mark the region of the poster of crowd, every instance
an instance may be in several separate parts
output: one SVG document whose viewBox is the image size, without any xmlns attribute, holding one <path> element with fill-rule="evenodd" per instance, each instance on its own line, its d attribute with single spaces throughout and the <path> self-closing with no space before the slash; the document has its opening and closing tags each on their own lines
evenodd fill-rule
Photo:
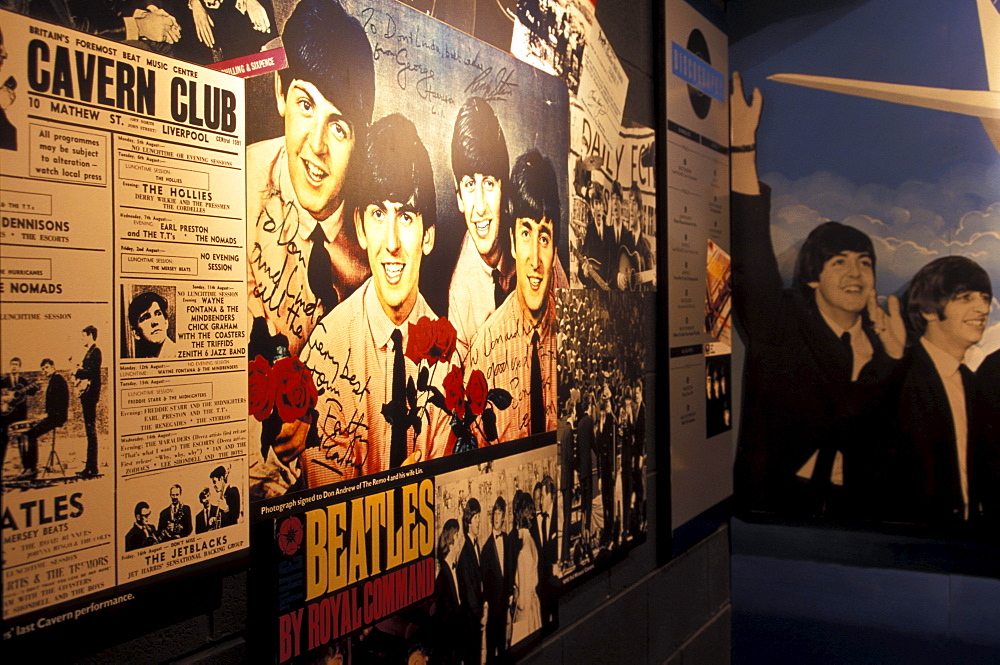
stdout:
<svg viewBox="0 0 1000 665">
<path fill-rule="evenodd" d="M 996 540 L 998 518 L 1000 347 L 996 292 L 1000 235 L 1000 157 L 994 105 L 971 106 L 964 115 L 933 101 L 942 88 L 948 100 L 983 98 L 1000 87 L 997 65 L 1000 12 L 990 0 L 927 3 L 918 14 L 899 13 L 897 3 L 875 0 L 848 12 L 801 42 L 769 41 L 767 63 L 733 58 L 745 67 L 733 81 L 733 157 L 733 302 L 747 350 L 743 411 L 735 474 L 738 503 L 751 515 L 916 526 L 916 532 Z M 849 35 L 860 51 L 878 47 L 884 57 L 847 64 L 834 44 Z M 962 49 L 955 49 L 947 31 L 970 35 Z M 944 79 L 936 74 L 944 63 L 951 74 Z M 916 91 L 912 98 L 899 95 L 902 87 Z M 870 28 L 892 24 L 891 34 Z"/>
<path fill-rule="evenodd" d="M 561 78 L 565 81 L 572 97 L 579 93 L 585 54 L 592 30 L 595 25 L 594 4 L 589 0 L 516 0 L 512 38 L 509 48 L 511 52 L 521 60 Z"/>
<path fill-rule="evenodd" d="M 559 402 L 561 411 L 558 432 L 560 502 L 563 537 L 559 547 L 559 583 L 577 582 L 621 559 L 633 547 L 644 542 L 647 531 L 647 442 L 653 440 L 646 398 L 655 357 L 647 340 L 653 336 L 656 297 L 652 294 L 606 292 L 598 290 L 568 290 L 560 293 Z"/>
<path fill-rule="evenodd" d="M 273 497 L 556 430 L 556 291 L 569 284 L 566 271 L 568 100 L 563 82 L 396 1 L 303 0 L 275 5 L 287 69 L 247 81 L 255 142 L 248 149 L 248 296 L 253 323 L 249 343 L 251 434 L 250 495 L 254 499 Z"/>
<path fill-rule="evenodd" d="M 212 537 L 188 529 L 182 517 L 158 523 L 149 506 L 159 511 L 170 498 L 170 485 L 189 488 L 180 501 L 211 485 L 215 466 L 228 478 L 209 492 L 209 505 L 242 511 L 246 473 L 245 354 L 243 86 L 230 77 L 118 43 L 3 11 L 0 39 L 0 75 L 5 81 L 0 118 L 0 304 L 0 361 L 2 368 L 3 618 L 12 635 L 28 634 L 101 592 L 103 598 L 160 571 L 213 559 L 246 548 L 248 532 L 245 519 L 222 525 L 224 546 L 208 546 Z M 173 546 L 148 551 L 157 561 L 131 562 L 132 529 Z"/>
</svg>

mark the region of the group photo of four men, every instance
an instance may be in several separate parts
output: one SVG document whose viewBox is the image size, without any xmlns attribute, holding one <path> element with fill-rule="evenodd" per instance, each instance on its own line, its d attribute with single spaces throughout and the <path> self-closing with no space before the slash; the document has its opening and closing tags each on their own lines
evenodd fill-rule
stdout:
<svg viewBox="0 0 1000 665">
<path fill-rule="evenodd" d="M 377 95 L 387 95 L 379 108 L 393 109 L 391 88 L 383 90 L 366 29 L 335 0 L 302 0 L 293 8 L 281 32 L 288 65 L 275 76 L 274 99 L 285 134 L 248 147 L 248 292 L 253 325 L 248 356 L 272 363 L 286 356 L 301 359 L 320 395 L 314 412 L 289 424 L 273 415 L 259 424 L 260 456 L 251 465 L 251 493 L 258 498 L 283 494 L 291 488 L 319 486 L 445 455 L 454 449 L 457 408 L 450 392 L 445 409 L 430 396 L 445 393 L 445 378 L 455 370 L 463 392 L 474 373 L 483 372 L 489 390 L 502 389 L 511 398 L 485 407 L 490 427 L 479 417 L 469 427 L 477 447 L 556 430 L 555 289 L 569 285 L 557 248 L 563 219 L 560 158 L 534 146 L 535 137 L 506 135 L 495 107 L 512 101 L 469 95 L 449 109 L 450 165 L 432 160 L 442 138 L 422 118 L 393 110 L 375 119 Z M 412 353 L 414 329 L 445 314 L 455 334 L 431 364 Z M 427 274 L 424 268 L 447 232 L 456 237 L 460 223 L 465 222 L 450 274 Z M 428 302 L 427 287 L 447 291 L 446 312 L 435 311 Z M 452 191 L 440 191 L 446 167 Z M 512 160 L 511 145 L 524 146 Z M 542 112 L 536 130 L 544 128 Z"/>
</svg>

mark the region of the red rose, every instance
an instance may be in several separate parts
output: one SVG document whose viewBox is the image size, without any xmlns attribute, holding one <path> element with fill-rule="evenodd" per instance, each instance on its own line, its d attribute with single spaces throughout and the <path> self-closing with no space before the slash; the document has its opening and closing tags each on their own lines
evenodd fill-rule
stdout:
<svg viewBox="0 0 1000 665">
<path fill-rule="evenodd" d="M 249 363 L 248 386 L 248 392 L 249 414 L 259 421 L 262 422 L 271 415 L 274 404 L 274 390 L 269 379 L 270 365 L 261 355 L 257 355 L 253 361 Z"/>
<path fill-rule="evenodd" d="M 434 322 L 434 343 L 429 353 L 429 360 L 432 365 L 435 361 L 449 362 L 456 348 L 457 338 L 457 331 L 446 317 L 443 317 Z"/>
<path fill-rule="evenodd" d="M 444 379 L 443 384 L 445 396 L 445 403 L 447 410 L 453 413 L 458 419 L 464 418 L 465 399 L 463 383 L 463 373 L 461 368 L 454 365 Z"/>
<path fill-rule="evenodd" d="M 407 342 L 405 352 L 405 356 L 411 360 L 415 365 L 419 365 L 420 361 L 428 357 L 428 354 L 434 342 L 434 323 L 428 317 L 424 316 L 418 320 L 416 324 L 408 324 Z"/>
<path fill-rule="evenodd" d="M 444 316 L 437 320 L 437 334 L 434 338 L 434 346 L 440 350 L 440 358 L 441 362 L 448 362 L 455 351 L 455 346 L 458 342 L 458 332 L 448 319 L 448 317 Z"/>
<path fill-rule="evenodd" d="M 318 393 L 312 379 L 310 370 L 296 357 L 284 357 L 275 362 L 271 370 L 271 382 L 273 387 L 275 405 L 282 422 L 290 423 L 305 416 L 318 402 Z"/>
<path fill-rule="evenodd" d="M 470 411 L 477 416 L 481 415 L 486 404 L 486 400 L 488 392 L 488 386 L 484 374 L 481 370 L 477 369 L 471 373 L 466 389 Z"/>
</svg>

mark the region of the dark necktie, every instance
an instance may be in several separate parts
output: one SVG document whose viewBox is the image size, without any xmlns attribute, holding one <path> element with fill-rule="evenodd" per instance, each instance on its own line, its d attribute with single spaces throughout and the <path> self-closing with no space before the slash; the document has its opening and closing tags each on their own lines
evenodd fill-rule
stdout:
<svg viewBox="0 0 1000 665">
<path fill-rule="evenodd" d="M 825 503 L 826 497 L 826 489 L 830 482 L 837 451 L 835 447 L 827 446 L 819 449 L 817 459 L 812 477 L 812 485 L 820 495 L 820 501 Z M 846 352 L 848 379 L 853 375 L 853 352 L 851 344 L 851 336 L 849 332 L 844 332 L 839 339 Z"/>
<path fill-rule="evenodd" d="M 339 302 L 339 297 L 333 286 L 333 274 L 330 255 L 325 245 L 326 241 L 326 235 L 318 223 L 310 237 L 312 244 L 307 271 L 309 285 L 311 290 L 327 312 L 333 309 Z"/>
<path fill-rule="evenodd" d="M 848 374 L 848 378 L 850 381 L 853 377 L 853 349 L 851 341 L 851 334 L 848 332 L 844 332 L 839 338 L 841 343 L 846 351 L 846 355 Z"/>
<path fill-rule="evenodd" d="M 531 359 L 530 392 L 531 427 L 529 434 L 535 435 L 545 431 L 545 424 L 544 397 L 542 389 L 542 380 L 538 347 L 539 339 L 538 330 L 532 332 L 531 343 Z"/>
<path fill-rule="evenodd" d="M 391 400 L 396 414 L 391 425 L 391 439 L 389 464 L 390 468 L 401 466 L 407 455 L 407 428 L 405 424 L 403 415 L 406 411 L 405 396 L 405 369 L 402 338 L 402 334 L 399 329 L 395 329 L 390 336 L 394 346 L 392 386 Z"/>
<path fill-rule="evenodd" d="M 493 269 L 492 274 L 494 285 L 494 299 L 495 307 L 497 310 L 506 298 L 506 293 L 502 283 L 502 275 L 498 269 Z"/>
</svg>

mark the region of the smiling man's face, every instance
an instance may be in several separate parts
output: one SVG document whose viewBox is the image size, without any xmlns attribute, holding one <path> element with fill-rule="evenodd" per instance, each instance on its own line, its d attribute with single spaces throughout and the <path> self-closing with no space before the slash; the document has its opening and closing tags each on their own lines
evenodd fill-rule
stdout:
<svg viewBox="0 0 1000 665">
<path fill-rule="evenodd" d="M 498 238 L 500 222 L 500 214 L 502 197 L 501 182 L 496 176 L 477 173 L 473 175 L 464 175 L 457 184 L 457 202 L 459 211 L 463 213 L 469 234 L 475 245 L 478 252 L 489 265 L 495 266 L 500 257 Z"/>
<path fill-rule="evenodd" d="M 294 78 L 284 95 L 276 88 L 279 114 L 283 117 L 289 174 L 299 205 L 318 220 L 324 220 L 337 210 L 342 201 L 341 194 L 346 173 L 355 144 L 355 129 L 334 105 L 312 83 Z"/>
<path fill-rule="evenodd" d="M 872 257 L 868 254 L 851 251 L 843 251 L 827 260 L 824 264 L 817 281 L 808 284 L 815 289 L 815 295 L 818 308 L 836 321 L 842 315 L 857 316 L 867 305 L 869 297 L 875 285 L 875 277 Z"/>
<path fill-rule="evenodd" d="M 385 313 L 395 325 L 400 325 L 408 317 L 416 302 L 419 291 L 419 280 L 422 257 L 430 253 L 434 244 L 434 227 L 425 229 L 422 214 L 415 209 L 413 196 L 405 203 L 387 201 L 367 205 L 358 226 L 359 244 L 367 253 L 377 295 Z"/>
<path fill-rule="evenodd" d="M 928 322 L 926 336 L 942 348 L 964 352 L 970 347 L 980 341 L 984 333 L 988 320 L 991 303 L 991 298 L 989 294 L 977 291 L 966 291 L 957 294 L 945 304 L 942 319 L 935 314 L 923 314 Z"/>
<path fill-rule="evenodd" d="M 526 217 L 516 219 L 512 232 L 512 254 L 514 255 L 518 298 L 532 322 L 537 324 L 544 314 L 551 283 L 551 275 L 555 253 L 555 248 L 552 222 L 546 218 L 539 221 Z"/>
</svg>

